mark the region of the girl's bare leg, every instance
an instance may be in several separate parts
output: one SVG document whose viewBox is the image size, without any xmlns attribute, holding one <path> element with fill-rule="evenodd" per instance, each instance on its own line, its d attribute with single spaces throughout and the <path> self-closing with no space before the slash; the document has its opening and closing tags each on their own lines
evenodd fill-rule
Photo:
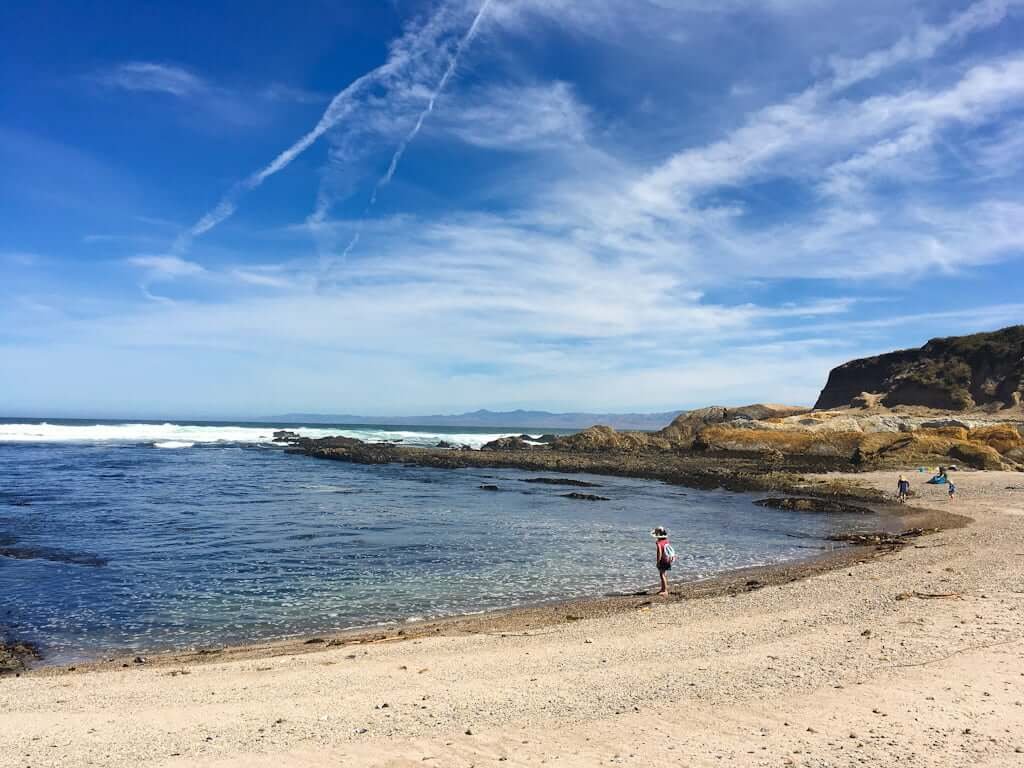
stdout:
<svg viewBox="0 0 1024 768">
<path fill-rule="evenodd" d="M 659 571 L 660 584 L 661 588 L 658 594 L 661 595 L 667 595 L 668 593 L 667 571 L 661 570 L 663 571 Z"/>
</svg>

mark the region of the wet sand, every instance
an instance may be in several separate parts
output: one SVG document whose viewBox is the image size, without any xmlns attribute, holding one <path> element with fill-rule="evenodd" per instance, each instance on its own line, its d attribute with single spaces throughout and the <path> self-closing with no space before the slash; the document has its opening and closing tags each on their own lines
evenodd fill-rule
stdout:
<svg viewBox="0 0 1024 768">
<path fill-rule="evenodd" d="M 415 627 L 402 636 L 334 638 L 337 642 L 259 646 L 199 656 L 169 656 L 121 668 L 122 661 L 69 674 L 50 669 L 0 681 L 0 765 L 334 765 L 409 766 L 650 764 L 719 765 L 879 765 L 902 760 L 914 765 L 1024 765 L 1024 640 L 1024 474 L 976 472 L 958 476 L 959 499 L 951 506 L 943 489 L 919 485 L 915 507 L 970 515 L 975 523 L 921 538 L 886 556 L 864 547 L 796 565 L 745 572 L 689 587 L 668 600 L 636 596 L 563 604 Z M 853 476 L 888 491 L 894 475 L 888 472 Z"/>
</svg>

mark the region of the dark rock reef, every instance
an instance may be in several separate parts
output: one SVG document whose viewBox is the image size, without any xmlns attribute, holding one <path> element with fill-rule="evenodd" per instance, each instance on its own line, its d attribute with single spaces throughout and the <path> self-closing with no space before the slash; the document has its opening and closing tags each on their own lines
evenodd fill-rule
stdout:
<svg viewBox="0 0 1024 768">
<path fill-rule="evenodd" d="M 529 436 L 510 436 L 496 439 L 487 443 L 482 446 L 481 450 L 527 450 L 535 447 L 526 440 L 530 440 Z"/>
<path fill-rule="evenodd" d="M 11 674 L 18 674 L 26 670 L 31 662 L 40 659 L 41 655 L 35 645 L 25 642 L 4 642 L 0 637 L 0 677 Z"/>
<path fill-rule="evenodd" d="M 562 486 L 585 487 L 601 487 L 602 484 L 568 478 L 555 478 L 540 477 L 536 478 L 530 478 L 521 480 L 521 482 L 536 484 L 558 485 Z"/>
<path fill-rule="evenodd" d="M 759 506 L 794 511 L 835 514 L 873 514 L 872 509 L 839 501 L 833 499 L 795 497 L 784 497 L 782 498 L 767 498 L 758 500 L 753 503 Z"/>
<path fill-rule="evenodd" d="M 876 403 L 884 406 L 911 405 L 962 411 L 978 406 L 1011 407 L 1019 406 L 1024 396 L 1024 324 L 992 332 L 933 339 L 918 349 L 908 349 L 851 361 L 832 370 L 815 406 L 816 410 L 848 406 L 855 401 L 862 407 Z"/>
<path fill-rule="evenodd" d="M 396 463 L 414 466 L 454 469 L 465 468 L 513 468 L 552 473 L 583 473 L 656 479 L 696 488 L 792 492 L 795 485 L 804 493 L 834 497 L 863 497 L 863 490 L 829 480 L 808 480 L 800 473 L 844 468 L 849 469 L 849 461 L 817 456 L 786 456 L 768 468 L 760 455 L 727 455 L 681 448 L 671 452 L 644 450 L 623 451 L 614 449 L 586 452 L 576 452 L 537 446 L 528 449 L 459 451 L 361 443 L 357 440 L 325 438 L 320 440 L 304 439 L 287 451 L 319 458 L 366 464 Z M 881 493 L 871 495 L 871 501 L 881 501 L 885 497 Z"/>
</svg>

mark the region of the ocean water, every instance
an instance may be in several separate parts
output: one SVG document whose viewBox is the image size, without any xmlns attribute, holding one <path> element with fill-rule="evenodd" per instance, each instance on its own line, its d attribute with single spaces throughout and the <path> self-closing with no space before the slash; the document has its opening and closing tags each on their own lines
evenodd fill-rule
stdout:
<svg viewBox="0 0 1024 768">
<path fill-rule="evenodd" d="M 239 425 L 12 424 L 0 422 L 0 632 L 39 644 L 50 661 L 61 662 L 112 653 L 213 646 L 422 619 L 642 588 L 655 583 L 653 525 L 668 525 L 680 560 L 671 577 L 694 580 L 739 567 L 803 558 L 831 546 L 824 538 L 832 532 L 872 526 L 860 516 L 812 515 L 755 507 L 756 495 L 694 490 L 652 481 L 575 475 L 600 487 L 578 488 L 524 482 L 544 474 L 513 470 L 450 470 L 396 466 L 359 466 L 289 454 L 267 443 L 268 428 Z M 401 433 L 410 444 L 491 439 L 494 433 L 361 429 L 366 437 Z M 580 501 L 563 496 L 574 491 L 600 494 L 608 501 Z"/>
</svg>

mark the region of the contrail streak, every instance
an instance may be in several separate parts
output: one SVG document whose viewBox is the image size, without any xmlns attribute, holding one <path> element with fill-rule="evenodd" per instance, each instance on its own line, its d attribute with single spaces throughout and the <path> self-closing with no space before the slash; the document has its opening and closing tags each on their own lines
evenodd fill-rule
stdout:
<svg viewBox="0 0 1024 768">
<path fill-rule="evenodd" d="M 447 85 L 456 70 L 460 56 L 476 35 L 481 21 L 492 0 L 484 0 L 466 33 L 456 46 L 448 65 L 437 86 L 431 95 L 426 106 L 419 116 L 413 128 L 397 148 L 392 158 L 387 171 L 374 187 L 369 206 L 375 205 L 380 188 L 390 183 L 407 148 L 419 133 L 427 116 L 433 112 L 436 101 Z"/>
<path fill-rule="evenodd" d="M 493 0 L 484 0 L 477 12 L 467 31 L 459 41 L 442 76 L 413 127 L 399 145 L 393 155 L 386 173 L 376 183 L 363 215 L 365 217 L 376 203 L 379 191 L 391 181 L 408 147 L 421 130 L 427 116 L 433 112 L 437 100 L 446 87 L 456 71 L 461 54 L 475 38 L 482 20 Z M 344 261 L 360 241 L 364 223 L 360 221 L 353 236 L 347 244 L 339 258 Z M 316 209 L 309 219 L 310 222 L 321 223 L 325 217 L 327 208 L 326 200 L 320 198 L 317 202 Z"/>
<path fill-rule="evenodd" d="M 262 185 L 265 180 L 283 170 L 297 157 L 304 152 L 333 127 L 350 115 L 359 103 L 357 97 L 369 86 L 380 83 L 395 74 L 417 55 L 416 47 L 407 43 L 410 32 L 393 47 L 391 56 L 385 63 L 354 80 L 333 98 L 315 127 L 276 156 L 268 165 L 250 175 L 225 194 L 218 204 L 178 238 L 174 246 L 174 252 L 184 251 L 193 239 L 209 231 L 231 216 L 236 211 L 239 198 Z M 446 5 L 425 25 L 418 30 L 417 34 L 428 39 L 439 34 L 439 30 L 443 30 L 447 16 Z"/>
<path fill-rule="evenodd" d="M 209 231 L 234 214 L 237 208 L 238 200 L 242 195 L 259 187 L 268 178 L 284 169 L 296 158 L 335 125 L 350 114 L 356 103 L 355 98 L 365 86 L 391 71 L 397 63 L 391 61 L 358 78 L 334 97 L 315 127 L 280 154 L 264 168 L 255 172 L 232 188 L 213 209 L 202 217 L 176 241 L 174 252 L 184 251 L 193 239 Z"/>
<path fill-rule="evenodd" d="M 185 253 L 194 239 L 216 227 L 234 214 L 242 197 L 261 186 L 267 179 L 285 169 L 320 138 L 354 112 L 360 106 L 363 93 L 373 86 L 386 86 L 391 78 L 398 76 L 407 65 L 414 64 L 423 54 L 424 46 L 440 48 L 440 41 L 450 32 L 455 16 L 449 3 L 442 3 L 437 12 L 422 26 L 409 30 L 392 45 L 390 57 L 385 63 L 354 80 L 334 97 L 315 126 L 290 146 L 281 152 L 268 164 L 234 185 L 215 206 L 178 237 L 170 252 L 177 254 Z M 477 34 L 481 21 L 493 0 L 483 0 L 469 28 L 456 45 L 448 65 L 413 128 L 400 144 L 393 156 L 386 173 L 375 185 L 368 208 L 375 203 L 379 189 L 391 181 L 407 148 L 419 133 L 426 118 L 434 109 L 437 99 L 452 78 L 464 50 Z M 321 223 L 326 216 L 327 204 L 318 199 L 317 208 L 310 220 Z M 346 255 L 359 241 L 358 231 L 345 250 Z"/>
</svg>

